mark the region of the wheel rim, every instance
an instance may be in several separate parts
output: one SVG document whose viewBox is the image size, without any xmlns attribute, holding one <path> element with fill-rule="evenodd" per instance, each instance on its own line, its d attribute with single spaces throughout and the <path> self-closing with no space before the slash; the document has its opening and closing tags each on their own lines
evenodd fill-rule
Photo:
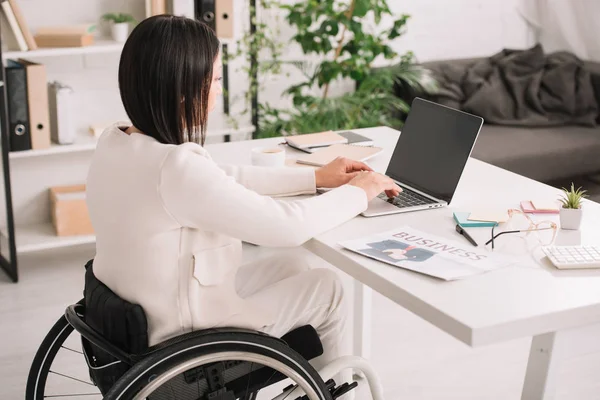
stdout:
<svg viewBox="0 0 600 400">
<path fill-rule="evenodd" d="M 83 374 L 75 373 L 67 367 L 74 363 L 80 367 L 84 367 L 83 371 L 87 370 L 80 346 L 81 338 L 63 318 L 58 321 L 45 338 L 34 358 L 28 377 L 26 389 L 26 400 L 38 400 L 46 398 L 72 398 L 76 397 L 97 398 L 102 396 L 93 383 Z"/>
<path fill-rule="evenodd" d="M 121 399 L 135 384 L 139 389 L 140 380 L 146 378 L 148 372 L 157 367 L 161 369 L 171 368 L 147 384 L 137 396 L 133 393 L 127 395 L 127 398 L 144 398 L 175 376 L 181 371 L 194 368 L 198 365 L 238 360 L 250 365 L 250 374 L 261 369 L 254 369 L 253 365 L 267 367 L 294 381 L 293 389 L 287 389 L 276 396 L 277 386 L 270 387 L 271 390 L 260 390 L 262 395 L 268 395 L 271 400 L 293 399 L 306 394 L 309 400 L 321 400 L 327 398 L 328 393 L 320 379 L 307 364 L 277 347 L 243 340 L 223 340 L 210 343 L 200 343 L 172 353 L 165 354 L 163 358 L 154 362 L 149 359 L 147 366 L 129 382 L 123 382 L 126 386 L 123 390 L 119 390 L 116 398 Z M 73 349 L 81 346 L 81 338 L 62 317 L 47 335 L 35 356 L 29 375 L 27 386 L 27 399 L 36 400 L 48 397 L 66 398 L 96 396 L 102 396 L 95 385 L 76 371 L 88 371 L 83 352 Z M 195 357 L 180 364 L 169 367 L 168 364 L 160 368 L 161 363 L 169 362 L 173 365 L 172 357 L 184 354 L 189 351 L 196 351 L 214 345 L 234 345 L 230 350 L 223 348 L 219 351 Z M 86 390 L 72 390 L 66 394 L 62 383 L 49 393 L 47 378 L 53 374 L 72 382 L 93 386 L 95 393 L 90 393 Z M 81 369 L 75 369 L 75 375 L 69 376 L 67 371 L 55 369 L 57 359 L 62 351 L 67 354 L 78 353 L 77 361 L 83 364 Z M 227 389 L 243 395 L 244 387 L 228 384 Z M 259 389 L 256 385 L 254 390 L 246 388 L 246 395 Z M 281 383 L 281 375 L 273 381 Z M 264 387 L 268 387 L 269 378 Z M 60 389 L 60 393 L 56 393 L 56 389 Z"/>
<path fill-rule="evenodd" d="M 35 400 L 39 397 L 40 384 L 43 380 L 43 384 L 45 385 L 47 376 L 42 379 L 42 373 L 44 372 L 42 367 L 47 363 L 48 358 L 53 351 L 55 347 L 58 340 L 64 335 L 66 330 L 73 330 L 71 326 L 67 324 L 62 329 L 53 341 L 51 345 L 47 350 L 43 357 L 41 366 L 36 376 L 34 387 L 33 395 Z M 50 371 L 51 363 L 48 370 Z M 64 342 L 64 339 L 61 345 L 62 346 Z"/>
<path fill-rule="evenodd" d="M 269 367 L 283 374 L 294 381 L 302 390 L 306 394 L 310 400 L 322 400 L 319 396 L 308 382 L 297 372 L 289 366 L 278 360 L 255 353 L 241 352 L 220 352 L 196 357 L 174 367 L 155 378 L 134 397 L 135 400 L 142 400 L 150 395 L 160 387 L 176 376 L 190 369 L 206 364 L 223 361 L 236 360 L 260 364 L 266 367 Z"/>
</svg>

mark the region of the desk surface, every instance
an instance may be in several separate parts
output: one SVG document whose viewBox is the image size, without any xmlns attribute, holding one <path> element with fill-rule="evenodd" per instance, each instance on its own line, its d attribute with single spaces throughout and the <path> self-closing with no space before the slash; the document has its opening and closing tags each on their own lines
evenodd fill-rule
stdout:
<svg viewBox="0 0 600 400">
<path fill-rule="evenodd" d="M 343 240 L 353 239 L 407 225 L 426 232 L 460 241 L 461 237 L 456 234 L 452 217 L 452 210 L 469 210 L 481 204 L 503 208 L 517 208 L 521 200 L 536 198 L 556 198 L 559 193 L 557 189 L 470 158 L 450 207 L 446 208 L 371 218 L 358 217 L 308 242 L 306 247 L 370 287 L 464 342 L 472 346 L 492 343 L 600 322 L 600 270 L 576 271 L 561 271 L 554 268 L 547 260 L 525 255 L 516 265 L 457 281 L 447 282 L 375 261 L 342 249 L 337 243 Z M 560 231 L 556 243 L 600 243 L 600 204 L 587 202 L 584 207 L 584 220 L 581 231 L 572 232 Z M 206 146 L 216 161 L 222 163 L 249 164 L 250 148 L 281 143 L 281 138 Z M 376 170 L 384 173 L 400 133 L 388 128 L 371 128 L 360 132 L 374 139 L 376 145 L 383 147 L 385 151 L 368 162 Z M 291 157 L 298 154 L 296 150 L 285 149 Z M 490 234 L 485 227 L 475 235 Z"/>
</svg>

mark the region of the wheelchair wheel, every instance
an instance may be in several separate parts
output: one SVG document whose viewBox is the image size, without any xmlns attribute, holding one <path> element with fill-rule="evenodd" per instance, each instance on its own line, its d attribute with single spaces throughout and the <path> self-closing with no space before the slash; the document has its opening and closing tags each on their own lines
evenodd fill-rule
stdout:
<svg viewBox="0 0 600 400">
<path fill-rule="evenodd" d="M 171 345 L 167 343 L 144 357 L 122 376 L 104 397 L 108 400 L 138 399 L 161 400 L 180 399 L 267 400 L 295 400 L 299 399 L 316 400 L 332 400 L 331 396 L 323 381 L 314 368 L 304 359 L 280 341 L 271 337 L 241 332 L 229 332 L 227 333 L 211 333 L 201 336 L 197 336 Z M 270 385 L 278 381 L 279 385 Z"/>
<path fill-rule="evenodd" d="M 101 393 L 85 374 L 87 373 L 87 366 L 81 350 L 81 338 L 79 334 L 73 334 L 73 327 L 69 325 L 63 315 L 55 324 L 46 336 L 36 353 L 29 372 L 26 388 L 25 400 L 41 400 L 49 397 L 74 399 L 75 398 L 102 398 Z"/>
</svg>

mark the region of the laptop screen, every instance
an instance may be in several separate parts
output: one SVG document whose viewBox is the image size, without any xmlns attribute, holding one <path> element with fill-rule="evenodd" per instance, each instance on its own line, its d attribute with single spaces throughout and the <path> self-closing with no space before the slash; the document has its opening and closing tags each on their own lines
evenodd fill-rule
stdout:
<svg viewBox="0 0 600 400">
<path fill-rule="evenodd" d="M 444 200 L 450 203 L 483 122 L 482 118 L 417 98 L 413 101 L 411 109 L 406 121 L 387 170 L 386 175 L 400 182 L 411 186 L 434 197 Z"/>
</svg>

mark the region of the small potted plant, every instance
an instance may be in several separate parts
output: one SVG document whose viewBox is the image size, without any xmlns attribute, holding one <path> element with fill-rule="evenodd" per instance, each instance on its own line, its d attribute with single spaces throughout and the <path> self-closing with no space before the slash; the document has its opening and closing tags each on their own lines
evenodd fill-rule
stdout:
<svg viewBox="0 0 600 400">
<path fill-rule="evenodd" d="M 111 22 L 111 34 L 114 41 L 121 42 L 125 42 L 128 36 L 130 23 L 135 23 L 136 21 L 132 15 L 124 13 L 107 13 L 102 16 L 102 19 L 105 21 Z"/>
<path fill-rule="evenodd" d="M 563 188 L 563 197 L 559 200 L 562 204 L 560 211 L 560 223 L 562 229 L 574 230 L 578 230 L 581 224 L 582 216 L 581 200 L 586 197 L 586 191 L 581 188 L 575 189 L 573 182 L 570 189 L 570 190 Z"/>
</svg>

